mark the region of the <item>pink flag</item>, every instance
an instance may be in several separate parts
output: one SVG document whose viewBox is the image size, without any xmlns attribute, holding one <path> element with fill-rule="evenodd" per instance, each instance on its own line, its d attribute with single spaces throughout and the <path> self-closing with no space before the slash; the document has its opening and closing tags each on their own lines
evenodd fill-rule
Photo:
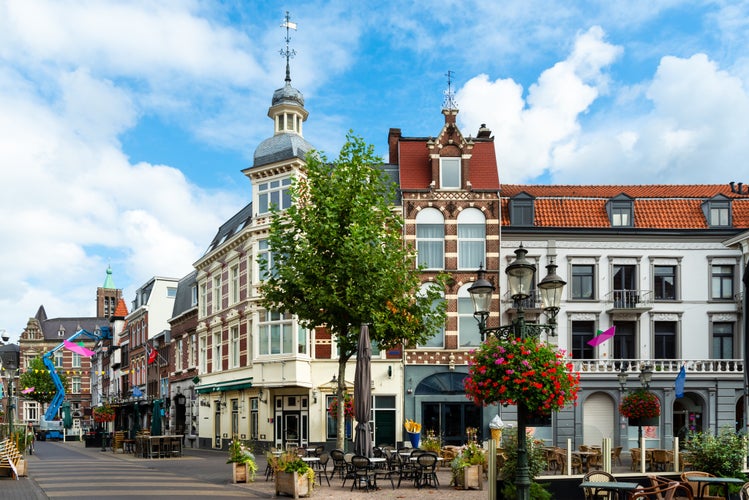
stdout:
<svg viewBox="0 0 749 500">
<path fill-rule="evenodd" d="M 611 338 L 615 335 L 615 325 L 606 330 L 602 332 L 599 329 L 598 335 L 586 343 L 594 347 L 599 345 Z"/>
<path fill-rule="evenodd" d="M 22 394 L 27 394 L 32 393 L 35 389 L 35 387 L 28 387 L 30 388 L 26 388 L 21 391 Z"/>
<path fill-rule="evenodd" d="M 65 348 L 71 351 L 79 354 L 86 357 L 90 357 L 94 355 L 94 351 L 92 351 L 80 345 L 74 343 L 64 339 L 63 344 Z"/>
</svg>

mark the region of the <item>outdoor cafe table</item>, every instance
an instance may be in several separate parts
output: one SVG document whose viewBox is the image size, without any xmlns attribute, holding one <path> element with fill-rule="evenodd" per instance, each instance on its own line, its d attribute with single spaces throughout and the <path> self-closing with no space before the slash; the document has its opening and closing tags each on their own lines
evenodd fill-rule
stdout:
<svg viewBox="0 0 749 500">
<path fill-rule="evenodd" d="M 728 484 L 742 484 L 746 481 L 738 478 L 724 477 L 696 476 L 691 476 L 685 472 L 685 476 L 688 481 L 698 483 L 698 493 L 696 499 L 704 498 L 705 490 L 709 490 L 709 486 L 712 485 L 722 486 L 724 499 L 728 497 Z"/>
<path fill-rule="evenodd" d="M 580 483 L 579 488 L 590 488 L 597 492 L 602 490 L 612 492 L 620 499 L 625 499 L 628 492 L 635 490 L 640 486 L 639 483 L 629 482 L 617 482 L 619 481 L 604 482 L 587 481 Z"/>
<path fill-rule="evenodd" d="M 183 435 L 160 435 L 158 436 L 146 435 L 136 436 L 136 449 L 139 455 L 143 456 L 145 458 L 153 458 L 151 451 L 151 442 L 158 441 L 162 443 L 169 443 L 169 456 L 182 456 L 182 443 Z M 162 452 L 163 456 L 167 455 Z"/>
</svg>

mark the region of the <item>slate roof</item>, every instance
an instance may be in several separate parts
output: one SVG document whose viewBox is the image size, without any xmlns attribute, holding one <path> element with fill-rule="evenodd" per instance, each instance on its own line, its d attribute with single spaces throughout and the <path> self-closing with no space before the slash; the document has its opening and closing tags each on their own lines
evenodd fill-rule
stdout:
<svg viewBox="0 0 749 500">
<path fill-rule="evenodd" d="M 205 255 L 211 252 L 235 234 L 249 225 L 252 218 L 252 203 L 249 203 L 238 212 L 221 225 L 216 233 L 204 255 Z"/>
<path fill-rule="evenodd" d="M 108 318 L 100 317 L 76 317 L 66 318 L 51 318 L 40 322 L 43 336 L 45 340 L 62 342 L 63 339 L 68 339 L 79 330 L 82 329 L 92 333 L 100 327 L 112 327 Z M 86 336 L 77 337 L 83 342 L 93 340 Z M 59 337 L 58 332 L 62 326 L 65 334 Z"/>
<path fill-rule="evenodd" d="M 633 199 L 635 229 L 710 229 L 702 209 L 703 203 L 721 194 L 731 200 L 732 218 L 732 228 L 712 228 L 724 230 L 749 228 L 749 196 L 733 192 L 728 184 L 722 185 L 523 185 L 503 184 L 500 189 L 502 209 L 502 226 L 511 228 L 508 206 L 509 199 L 521 193 L 526 193 L 534 197 L 534 227 L 579 228 L 612 228 L 606 209 L 606 204 L 610 199 L 623 194 Z M 629 228 L 616 227 L 617 231 Z"/>
<path fill-rule="evenodd" d="M 295 133 L 288 132 L 277 134 L 262 141 L 255 150 L 253 167 L 258 167 L 269 164 L 294 158 L 305 159 L 307 153 L 314 147 L 301 136 Z"/>
<path fill-rule="evenodd" d="M 197 285 L 197 271 L 193 271 L 181 279 L 178 284 L 172 314 L 172 318 L 176 318 L 185 312 L 198 306 L 192 304 L 192 287 Z"/>
</svg>

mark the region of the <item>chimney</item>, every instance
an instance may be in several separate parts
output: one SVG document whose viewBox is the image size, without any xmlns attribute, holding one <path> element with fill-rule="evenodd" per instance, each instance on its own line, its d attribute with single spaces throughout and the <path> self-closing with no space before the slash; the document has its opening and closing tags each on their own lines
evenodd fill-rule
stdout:
<svg viewBox="0 0 749 500">
<path fill-rule="evenodd" d="M 389 153 L 389 164 L 399 164 L 398 144 L 402 134 L 400 128 L 390 128 L 388 137 Z"/>
<path fill-rule="evenodd" d="M 477 138 L 489 138 L 491 135 L 491 130 L 486 127 L 486 124 L 481 124 L 477 136 Z"/>
</svg>

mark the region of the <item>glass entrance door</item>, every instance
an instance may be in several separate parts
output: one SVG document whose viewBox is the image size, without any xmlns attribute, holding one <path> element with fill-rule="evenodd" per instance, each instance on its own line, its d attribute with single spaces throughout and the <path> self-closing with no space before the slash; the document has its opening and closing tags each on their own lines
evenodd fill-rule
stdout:
<svg viewBox="0 0 749 500">
<path fill-rule="evenodd" d="M 481 408 L 470 402 L 447 402 L 443 403 L 425 402 L 422 406 L 423 425 L 422 434 L 432 431 L 437 435 L 442 435 L 443 444 L 460 446 L 466 443 L 466 428 L 471 427 L 478 429 L 477 440 L 482 441 L 482 419 Z"/>
</svg>

